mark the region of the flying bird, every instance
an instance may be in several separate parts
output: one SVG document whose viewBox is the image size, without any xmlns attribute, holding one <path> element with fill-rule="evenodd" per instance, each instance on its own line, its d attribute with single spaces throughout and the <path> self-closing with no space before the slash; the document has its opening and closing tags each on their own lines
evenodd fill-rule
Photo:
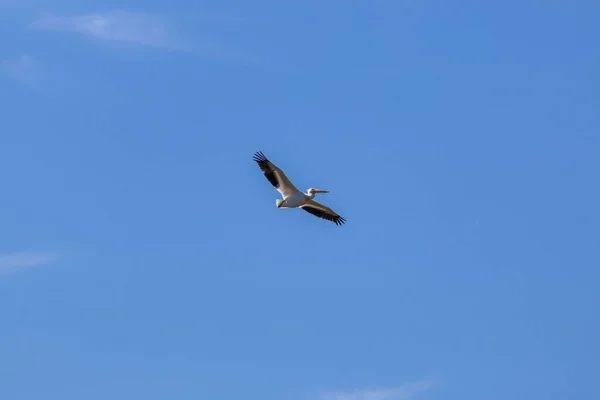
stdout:
<svg viewBox="0 0 600 400">
<path fill-rule="evenodd" d="M 291 183 L 282 170 L 269 161 L 262 152 L 255 152 L 253 159 L 256 162 L 266 178 L 281 195 L 283 199 L 276 199 L 276 206 L 279 208 L 300 208 L 317 217 L 333 222 L 337 225 L 342 225 L 346 220 L 329 208 L 313 200 L 316 193 L 328 193 L 328 190 L 309 188 L 306 193 L 301 192 Z"/>
</svg>

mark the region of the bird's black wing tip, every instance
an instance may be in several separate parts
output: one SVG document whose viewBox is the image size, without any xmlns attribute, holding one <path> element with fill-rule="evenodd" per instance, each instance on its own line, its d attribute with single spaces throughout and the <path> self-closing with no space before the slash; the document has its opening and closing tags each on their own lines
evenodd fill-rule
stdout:
<svg viewBox="0 0 600 400">
<path fill-rule="evenodd" d="M 263 155 L 262 151 L 257 151 L 259 152 L 255 152 L 253 156 L 254 161 L 259 162 L 264 162 L 268 161 L 268 160 L 264 154 Z"/>
<path fill-rule="evenodd" d="M 339 226 L 344 225 L 346 221 L 345 218 L 344 218 L 340 216 L 336 216 L 338 217 L 334 217 L 332 220 L 335 224 Z"/>
<path fill-rule="evenodd" d="M 346 222 L 345 218 L 342 217 L 338 215 L 336 216 L 332 215 L 321 210 L 317 208 L 313 207 L 309 205 L 304 205 L 306 206 L 301 206 L 302 209 L 318 217 L 332 222 L 339 226 L 342 225 Z"/>
</svg>

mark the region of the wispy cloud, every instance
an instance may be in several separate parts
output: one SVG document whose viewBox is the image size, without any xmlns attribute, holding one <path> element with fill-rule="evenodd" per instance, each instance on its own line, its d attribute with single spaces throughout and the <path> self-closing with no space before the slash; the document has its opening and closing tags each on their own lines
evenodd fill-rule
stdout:
<svg viewBox="0 0 600 400">
<path fill-rule="evenodd" d="M 422 380 L 417 382 L 408 383 L 398 387 L 392 388 L 385 388 L 365 389 L 349 391 L 345 391 L 325 392 L 320 395 L 320 400 L 404 400 L 411 399 L 417 395 L 417 394 L 428 390 L 436 384 L 436 382 L 432 380 Z"/>
<path fill-rule="evenodd" d="M 19 252 L 21 253 L 4 254 L 0 254 L 0 271 L 6 270 L 30 268 L 49 264 L 55 261 L 56 257 L 51 254 L 46 254 L 27 252 Z"/>
<path fill-rule="evenodd" d="M 127 43 L 184 52 L 215 60 L 228 61 L 251 65 L 274 66 L 258 59 L 244 50 L 224 44 L 212 38 L 208 38 L 204 34 L 199 38 L 196 34 L 192 41 L 185 39 L 177 33 L 186 29 L 161 15 L 135 11 L 114 10 L 112 11 L 64 16 L 56 15 L 45 15 L 30 24 L 31 28 L 39 30 L 74 32 L 98 40 Z M 212 15 L 201 17 L 188 17 L 188 20 L 200 21 L 205 25 L 209 22 L 220 24 L 228 21 L 224 16 Z M 229 23 L 240 19 L 230 18 Z"/>
<path fill-rule="evenodd" d="M 36 61 L 32 56 L 26 55 L 22 55 L 16 58 L 4 60 L 0 62 L 0 69 L 3 74 L 21 83 L 28 85 L 33 85 L 38 82 L 40 75 L 39 67 Z"/>
<path fill-rule="evenodd" d="M 133 43 L 141 45 L 183 50 L 183 46 L 175 38 L 167 21 L 160 16 L 147 13 L 116 10 L 108 12 L 83 14 L 68 16 L 61 16 L 45 15 L 32 23 L 31 27 L 35 29 L 59 31 L 70 31 L 75 32 L 98 39 Z"/>
</svg>

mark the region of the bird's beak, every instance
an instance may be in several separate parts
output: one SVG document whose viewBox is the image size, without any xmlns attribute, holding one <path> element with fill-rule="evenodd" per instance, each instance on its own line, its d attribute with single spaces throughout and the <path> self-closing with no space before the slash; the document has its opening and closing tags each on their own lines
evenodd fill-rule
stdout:
<svg viewBox="0 0 600 400">
<path fill-rule="evenodd" d="M 314 193 L 329 193 L 329 191 L 327 190 L 318 189 L 314 189 Z"/>
</svg>

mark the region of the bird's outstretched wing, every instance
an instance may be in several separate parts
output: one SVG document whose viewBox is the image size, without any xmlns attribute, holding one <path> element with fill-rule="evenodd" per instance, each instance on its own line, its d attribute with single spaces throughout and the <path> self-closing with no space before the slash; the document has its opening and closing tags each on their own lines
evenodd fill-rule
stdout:
<svg viewBox="0 0 600 400">
<path fill-rule="evenodd" d="M 299 190 L 291 183 L 282 170 L 269 161 L 262 152 L 255 152 L 253 159 L 257 164 L 267 179 L 283 197 L 285 197 Z"/>
<path fill-rule="evenodd" d="M 311 199 L 301 206 L 302 209 L 320 218 L 333 222 L 337 225 L 342 225 L 345 223 L 345 219 L 339 215 L 329 208 Z"/>
</svg>

